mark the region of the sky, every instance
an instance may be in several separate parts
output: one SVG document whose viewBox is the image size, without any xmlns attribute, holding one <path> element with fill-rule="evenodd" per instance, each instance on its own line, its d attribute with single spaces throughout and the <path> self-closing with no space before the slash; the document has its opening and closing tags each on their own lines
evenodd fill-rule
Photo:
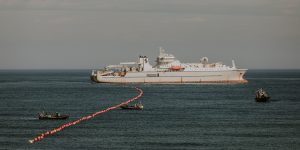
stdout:
<svg viewBox="0 0 300 150">
<path fill-rule="evenodd" d="M 233 58 L 238 68 L 259 69 L 300 69 L 300 21 L 300 0 L 0 0 L 0 69 L 94 69 L 121 62 L 136 61 L 139 54 L 148 56 L 153 65 L 159 51 L 159 47 L 163 47 L 168 52 L 173 54 L 182 62 L 199 62 L 201 57 L 208 57 L 210 62 L 222 62 L 230 66 Z"/>
</svg>

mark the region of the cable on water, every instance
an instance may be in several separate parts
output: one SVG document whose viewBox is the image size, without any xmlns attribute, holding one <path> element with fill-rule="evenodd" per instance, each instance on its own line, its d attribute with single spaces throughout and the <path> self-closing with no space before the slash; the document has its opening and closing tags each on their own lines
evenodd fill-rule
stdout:
<svg viewBox="0 0 300 150">
<path fill-rule="evenodd" d="M 61 131 L 66 128 L 77 124 L 83 121 L 86 121 L 99 115 L 105 113 L 109 111 L 117 108 L 121 106 L 129 103 L 140 98 L 143 94 L 143 92 L 140 88 L 134 87 L 139 93 L 138 95 L 124 102 L 114 106 L 106 108 L 106 109 L 99 111 L 87 116 L 85 116 L 75 121 L 70 122 L 62 125 L 50 131 L 45 132 L 34 138 L 28 141 L 31 143 L 33 143 L 42 140 L 44 137 L 49 136 Z"/>
</svg>

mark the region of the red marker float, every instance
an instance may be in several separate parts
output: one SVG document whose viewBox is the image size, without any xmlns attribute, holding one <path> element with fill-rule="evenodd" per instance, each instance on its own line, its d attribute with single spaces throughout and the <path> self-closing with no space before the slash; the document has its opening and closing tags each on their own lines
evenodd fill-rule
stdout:
<svg viewBox="0 0 300 150">
<path fill-rule="evenodd" d="M 143 95 L 143 91 L 140 89 L 136 87 L 135 88 L 139 93 L 138 95 L 124 102 L 114 106 L 108 108 L 94 113 L 88 116 L 83 117 L 75 121 L 64 124 L 56 128 L 46 132 L 28 141 L 31 143 L 33 143 L 43 139 L 46 136 L 48 136 L 56 133 L 61 131 L 65 128 L 75 125 L 83 121 L 88 120 L 103 113 L 104 113 L 117 108 L 125 104 L 127 104 L 133 101 L 138 99 Z"/>
</svg>

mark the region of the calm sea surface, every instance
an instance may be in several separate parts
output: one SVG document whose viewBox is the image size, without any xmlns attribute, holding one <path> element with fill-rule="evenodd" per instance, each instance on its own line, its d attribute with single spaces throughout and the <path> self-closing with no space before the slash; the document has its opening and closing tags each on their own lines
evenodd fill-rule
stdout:
<svg viewBox="0 0 300 150">
<path fill-rule="evenodd" d="M 271 70 L 267 71 L 257 70 L 250 70 L 246 75 L 249 84 L 207 84 L 157 85 L 148 84 L 138 85 L 145 93 L 141 100 L 145 107 L 143 111 L 114 110 L 66 129 L 52 136 L 47 136 L 42 140 L 31 145 L 27 141 L 44 132 L 92 113 L 120 103 L 137 94 L 136 90 L 119 85 L 103 84 L 93 84 L 89 79 L 90 70 L 58 71 L 0 71 L 0 149 L 181 149 L 264 149 L 300 149 L 300 70 Z M 71 115 L 68 120 L 37 120 L 37 113 L 43 111 L 58 112 Z M 270 102 L 264 103 L 255 103 L 254 98 L 254 90 L 260 87 L 265 88 L 272 97 Z"/>
</svg>

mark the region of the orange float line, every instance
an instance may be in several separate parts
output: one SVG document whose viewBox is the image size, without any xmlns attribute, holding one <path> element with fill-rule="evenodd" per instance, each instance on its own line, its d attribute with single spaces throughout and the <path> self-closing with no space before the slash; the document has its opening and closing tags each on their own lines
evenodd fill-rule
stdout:
<svg viewBox="0 0 300 150">
<path fill-rule="evenodd" d="M 90 115 L 86 116 L 83 117 L 75 121 L 64 124 L 50 131 L 45 132 L 34 138 L 30 140 L 29 139 L 29 143 L 33 143 L 43 139 L 46 136 L 52 135 L 56 133 L 57 132 L 59 132 L 66 128 L 77 124 L 83 121 L 89 120 L 90 119 L 99 115 L 115 109 L 125 104 L 127 104 L 133 101 L 138 99 L 143 95 L 143 91 L 140 89 L 136 87 L 134 87 L 139 93 L 138 95 L 124 102 L 119 104 L 105 109 L 94 113 Z"/>
</svg>

